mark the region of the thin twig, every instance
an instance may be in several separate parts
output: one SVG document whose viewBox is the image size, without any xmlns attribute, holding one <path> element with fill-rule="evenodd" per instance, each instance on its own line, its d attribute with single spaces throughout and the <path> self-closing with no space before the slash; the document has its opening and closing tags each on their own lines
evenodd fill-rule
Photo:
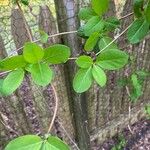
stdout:
<svg viewBox="0 0 150 150">
<path fill-rule="evenodd" d="M 135 13 L 132 12 L 128 14 L 124 16 L 123 16 L 120 18 L 118 19 L 121 20 L 133 15 Z"/>
<path fill-rule="evenodd" d="M 77 33 L 77 31 L 70 31 L 66 32 L 58 33 L 51 35 L 49 35 L 48 38 L 52 38 L 58 36 L 70 34 Z M 14 52 L 18 52 L 20 50 L 24 48 L 24 46 L 23 46 L 15 50 L 14 51 Z M 38 39 L 31 42 L 35 43 L 38 42 L 42 39 Z M 11 56 L 13 54 L 12 52 Z"/>
<path fill-rule="evenodd" d="M 129 110 L 129 115 L 128 115 L 130 120 L 131 116 L 131 103 L 129 103 L 129 107 L 128 112 Z M 124 87 L 126 88 L 127 93 L 130 98 L 131 96 L 128 86 Z M 128 124 L 128 128 L 131 134 L 134 134 L 130 126 L 130 124 Z"/>
<path fill-rule="evenodd" d="M 51 84 L 52 89 L 53 89 L 55 100 L 55 107 L 53 117 L 47 132 L 47 134 L 49 134 L 51 130 L 53 125 L 56 118 L 58 107 L 58 97 L 55 87 L 54 88 L 53 84 Z"/>
<path fill-rule="evenodd" d="M 105 47 L 100 51 L 97 53 L 96 52 L 96 57 L 98 55 L 105 50 L 112 44 L 117 40 L 129 29 L 132 24 L 130 24 L 126 29 L 115 38 L 114 39 L 113 41 L 112 41 Z"/>
<path fill-rule="evenodd" d="M 19 133 L 18 133 L 13 129 L 9 126 L 7 126 L 0 118 L 0 121 L 4 126 L 6 128 L 17 135 L 18 137 L 19 135 Z M 2 112 L 0 112 L 0 115 L 3 120 L 4 116 L 2 113 Z"/>
<path fill-rule="evenodd" d="M 78 150 L 80 150 L 76 143 L 74 141 L 70 136 L 69 134 L 63 126 L 61 122 L 58 120 L 58 124 L 59 123 L 61 128 L 62 128 L 69 139 L 76 148 Z"/>
</svg>

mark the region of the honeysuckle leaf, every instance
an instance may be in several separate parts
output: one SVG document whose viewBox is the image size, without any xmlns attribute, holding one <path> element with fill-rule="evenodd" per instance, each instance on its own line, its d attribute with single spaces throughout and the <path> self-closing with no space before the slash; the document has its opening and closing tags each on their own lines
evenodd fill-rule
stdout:
<svg viewBox="0 0 150 150">
<path fill-rule="evenodd" d="M 89 56 L 88 56 L 82 55 L 84 56 L 80 56 L 76 61 L 76 64 L 81 68 L 88 68 L 92 66 L 93 65 L 93 61 L 91 57 Z"/>
<path fill-rule="evenodd" d="M 44 56 L 44 52 L 42 48 L 43 47 L 41 47 L 38 45 L 34 43 L 29 42 L 25 43 L 23 51 L 23 55 L 25 60 L 29 63 L 34 63 L 32 64 L 37 63 L 42 60 L 43 56 Z"/>
<path fill-rule="evenodd" d="M 99 54 L 98 58 L 97 56 L 96 64 L 100 66 L 101 68 L 109 70 L 114 70 L 119 69 L 126 65 L 128 61 L 129 56 L 127 55 L 128 54 L 120 50 L 116 49 L 107 49 L 109 50 L 105 50 Z"/>
</svg>

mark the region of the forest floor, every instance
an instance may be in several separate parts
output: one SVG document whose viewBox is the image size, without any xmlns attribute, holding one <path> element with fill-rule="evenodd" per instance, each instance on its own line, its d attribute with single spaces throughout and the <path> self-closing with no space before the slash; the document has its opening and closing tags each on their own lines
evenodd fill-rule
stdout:
<svg viewBox="0 0 150 150">
<path fill-rule="evenodd" d="M 93 149 L 96 150 L 150 150 L 150 119 L 143 119 L 133 125 L 123 130 L 123 132 L 118 135 L 117 135 L 113 138 L 108 140 L 105 142 L 100 146 L 96 148 Z"/>
</svg>

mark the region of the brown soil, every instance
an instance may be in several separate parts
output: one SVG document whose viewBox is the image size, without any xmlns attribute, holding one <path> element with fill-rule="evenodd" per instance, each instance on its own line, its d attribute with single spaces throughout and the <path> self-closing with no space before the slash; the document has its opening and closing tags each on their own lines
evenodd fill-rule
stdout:
<svg viewBox="0 0 150 150">
<path fill-rule="evenodd" d="M 125 138 L 126 142 L 126 144 L 124 148 L 117 150 L 150 150 L 150 119 L 143 119 L 131 126 L 130 125 L 130 131 L 128 126 L 122 133 L 119 133 Z M 100 146 L 96 146 L 93 150 L 111 150 L 114 145 L 118 144 L 119 141 L 118 138 L 120 136 L 116 135 L 115 137 L 106 141 L 101 145 Z"/>
</svg>

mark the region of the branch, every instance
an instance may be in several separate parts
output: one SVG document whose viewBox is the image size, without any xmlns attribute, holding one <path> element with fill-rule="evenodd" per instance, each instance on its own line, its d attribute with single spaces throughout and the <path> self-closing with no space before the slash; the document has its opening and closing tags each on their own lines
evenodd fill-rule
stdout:
<svg viewBox="0 0 150 150">
<path fill-rule="evenodd" d="M 58 36 L 70 34 L 77 33 L 77 31 L 68 31 L 70 32 L 65 32 L 53 34 L 54 35 L 49 35 L 48 38 L 50 38 Z M 19 48 L 13 51 L 15 52 L 10 55 L 12 55 L 20 50 L 24 48 L 24 46 L 23 46 Z M 31 41 L 34 43 L 38 42 L 42 39 L 37 39 L 39 40 Z"/>
<path fill-rule="evenodd" d="M 111 42 L 105 47 L 103 49 L 97 53 L 96 52 L 96 57 L 98 55 L 105 50 L 107 49 L 105 48 L 107 48 L 112 44 L 118 39 L 130 28 L 132 24 L 130 24 L 124 31 L 115 38 L 113 38 L 115 39 Z"/>
<path fill-rule="evenodd" d="M 48 129 L 47 134 L 49 134 L 51 130 L 55 120 L 57 114 L 58 106 L 58 97 L 55 87 L 51 84 L 52 89 L 53 89 L 55 100 L 55 108 L 52 120 L 50 124 Z"/>
<path fill-rule="evenodd" d="M 120 18 L 118 19 L 121 20 L 133 15 L 135 13 L 132 12 L 128 14 L 124 16 L 123 16 Z"/>
</svg>

